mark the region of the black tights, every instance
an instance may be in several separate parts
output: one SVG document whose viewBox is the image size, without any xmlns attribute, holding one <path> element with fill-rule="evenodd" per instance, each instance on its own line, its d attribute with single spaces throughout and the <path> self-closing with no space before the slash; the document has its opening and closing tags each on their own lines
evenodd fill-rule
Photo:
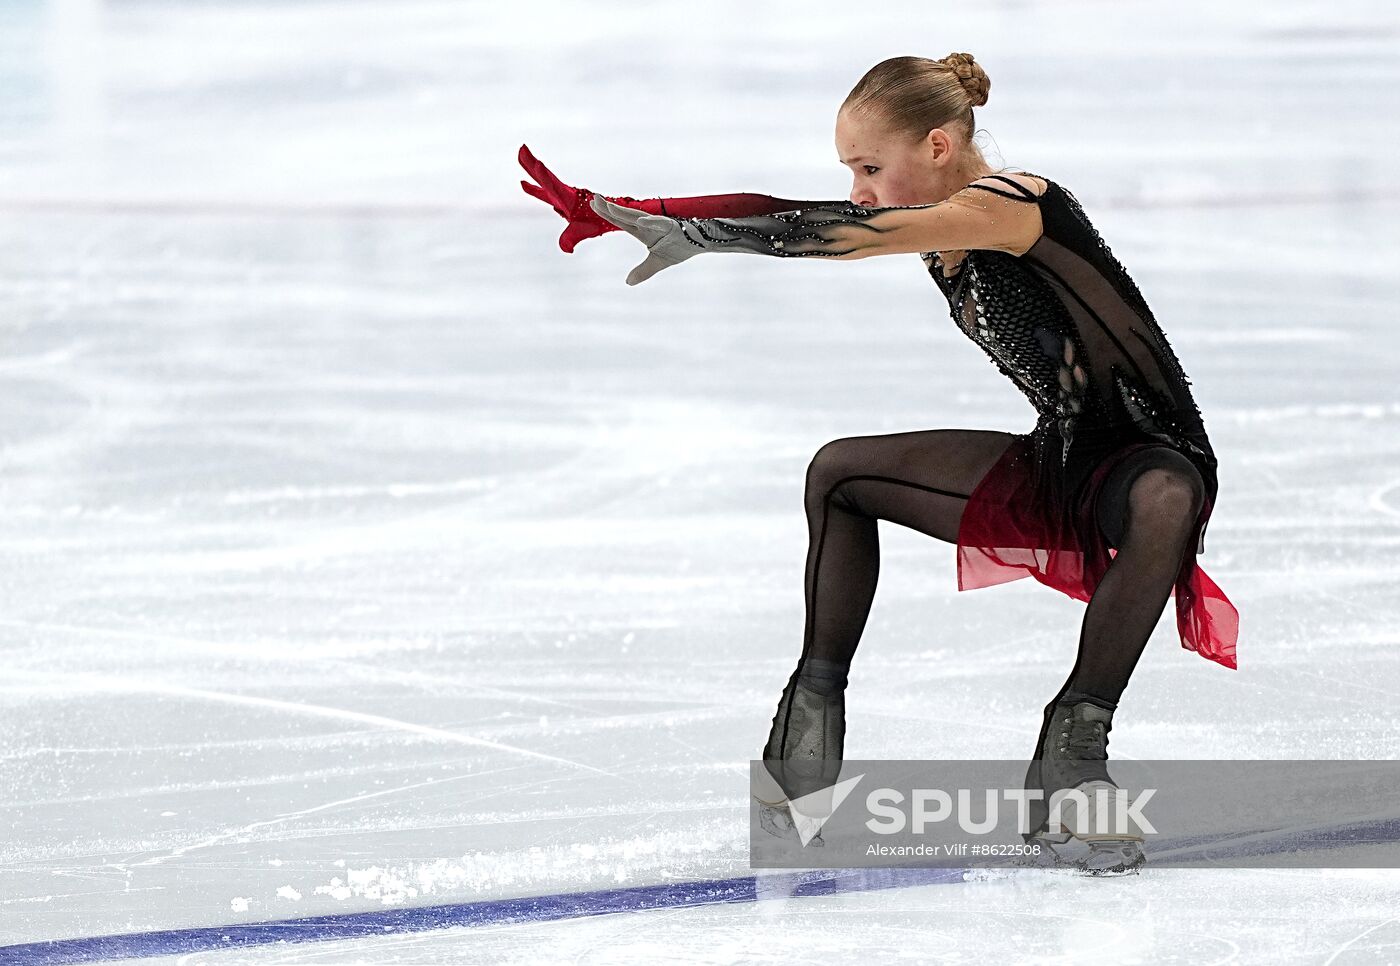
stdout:
<svg viewBox="0 0 1400 966">
<path fill-rule="evenodd" d="M 824 674 L 849 664 L 864 630 L 878 579 L 880 557 L 877 521 L 888 520 L 955 544 L 962 513 L 975 486 L 1006 449 L 1012 435 L 995 431 L 944 429 L 836 439 L 824 445 L 813 458 L 807 471 L 805 504 L 810 532 L 805 574 L 806 624 L 800 673 L 812 658 Z M 1080 634 L 1076 664 L 1055 700 L 1072 690 L 1115 706 L 1168 600 L 1204 497 L 1205 487 L 1195 466 L 1177 451 L 1163 445 L 1140 451 L 1116 468 L 1105 483 L 1095 512 L 1100 526 L 1117 553 L 1087 607 Z"/>
</svg>

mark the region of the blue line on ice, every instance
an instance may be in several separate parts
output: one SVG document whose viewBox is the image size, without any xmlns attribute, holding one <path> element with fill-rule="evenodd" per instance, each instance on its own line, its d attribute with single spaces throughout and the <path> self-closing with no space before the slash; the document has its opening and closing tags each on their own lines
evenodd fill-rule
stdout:
<svg viewBox="0 0 1400 966">
<path fill-rule="evenodd" d="M 59 940 L 0 947 L 0 960 L 8 966 L 81 964 L 120 959 L 175 955 L 263 945 L 379 937 L 447 928 L 551 921 L 615 913 L 758 901 L 769 898 L 814 896 L 964 881 L 963 869 L 899 869 L 889 868 L 788 873 L 604 890 L 342 914 L 276 921 Z"/>
<path fill-rule="evenodd" d="M 616 889 L 360 912 L 273 921 L 57 940 L 0 947 L 0 961 L 7 966 L 50 966 L 204 952 L 255 946 L 378 937 L 457 927 L 475 927 L 561 920 L 608 914 L 829 895 L 963 882 L 967 870 L 952 868 L 873 868 L 780 873 Z M 1394 844 L 1400 837 L 1400 819 L 1385 812 L 1370 816 L 1314 825 L 1203 834 L 1158 840 L 1148 857 L 1174 866 L 1196 862 L 1215 867 L 1223 860 Z"/>
</svg>

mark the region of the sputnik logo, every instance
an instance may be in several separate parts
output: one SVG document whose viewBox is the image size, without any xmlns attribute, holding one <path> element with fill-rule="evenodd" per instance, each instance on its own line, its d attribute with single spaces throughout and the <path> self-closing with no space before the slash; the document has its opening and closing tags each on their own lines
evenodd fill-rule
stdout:
<svg viewBox="0 0 1400 966">
<path fill-rule="evenodd" d="M 795 799 L 788 799 L 788 808 L 794 827 L 804 847 L 817 838 L 824 824 L 848 797 L 865 775 L 861 774 Z"/>
</svg>

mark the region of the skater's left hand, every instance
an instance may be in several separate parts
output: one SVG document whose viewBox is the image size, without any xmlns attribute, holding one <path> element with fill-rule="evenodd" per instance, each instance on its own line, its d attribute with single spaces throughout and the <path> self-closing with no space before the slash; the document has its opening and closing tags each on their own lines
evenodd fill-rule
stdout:
<svg viewBox="0 0 1400 966">
<path fill-rule="evenodd" d="M 559 245 L 562 251 L 572 253 L 578 242 L 613 231 L 615 226 L 600 218 L 587 204 L 595 196 L 591 189 L 571 186 L 560 179 L 532 154 L 526 145 L 522 145 L 518 153 L 519 163 L 536 182 L 521 180 L 522 189 L 531 196 L 547 203 L 568 223 L 559 238 Z"/>
<path fill-rule="evenodd" d="M 682 221 L 663 215 L 653 215 L 640 210 L 621 206 L 595 195 L 590 202 L 592 208 L 600 217 L 637 238 L 648 247 L 648 256 L 631 270 L 626 279 L 627 285 L 635 285 L 651 277 L 660 271 L 696 255 L 703 250 L 688 239 L 683 230 Z"/>
</svg>

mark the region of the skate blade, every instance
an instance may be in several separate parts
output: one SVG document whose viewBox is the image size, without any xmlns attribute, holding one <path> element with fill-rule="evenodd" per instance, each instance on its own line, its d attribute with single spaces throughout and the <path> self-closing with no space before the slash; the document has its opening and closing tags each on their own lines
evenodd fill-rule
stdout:
<svg viewBox="0 0 1400 966">
<path fill-rule="evenodd" d="M 1084 840 L 1063 831 L 1059 833 L 1041 833 L 1028 838 L 1027 843 L 1038 847 L 1038 852 L 1025 854 L 1016 864 L 1023 867 L 1057 869 L 1098 877 L 1137 874 L 1146 862 L 1146 857 L 1141 848 L 1141 840 L 1130 837 L 1095 836 L 1092 840 Z"/>
<path fill-rule="evenodd" d="M 765 802 L 756 795 L 752 798 L 759 807 L 759 824 L 764 831 L 776 838 L 802 845 L 801 839 L 786 800 L 780 803 Z M 805 848 L 824 847 L 825 843 L 818 830 L 805 844 Z"/>
<path fill-rule="evenodd" d="M 1034 848 L 1018 856 L 1014 864 L 1019 867 L 1026 868 L 1059 869 L 1071 864 L 1061 856 L 1056 846 L 1063 843 L 1063 839 L 1058 841 L 1041 835 L 1026 838 L 1026 844 Z"/>
<path fill-rule="evenodd" d="M 1146 862 L 1146 857 L 1141 848 L 1139 840 L 1133 839 L 1107 840 L 1099 839 L 1089 843 L 1089 852 L 1076 863 L 1077 870 L 1092 876 L 1111 876 L 1137 874 Z"/>
</svg>

